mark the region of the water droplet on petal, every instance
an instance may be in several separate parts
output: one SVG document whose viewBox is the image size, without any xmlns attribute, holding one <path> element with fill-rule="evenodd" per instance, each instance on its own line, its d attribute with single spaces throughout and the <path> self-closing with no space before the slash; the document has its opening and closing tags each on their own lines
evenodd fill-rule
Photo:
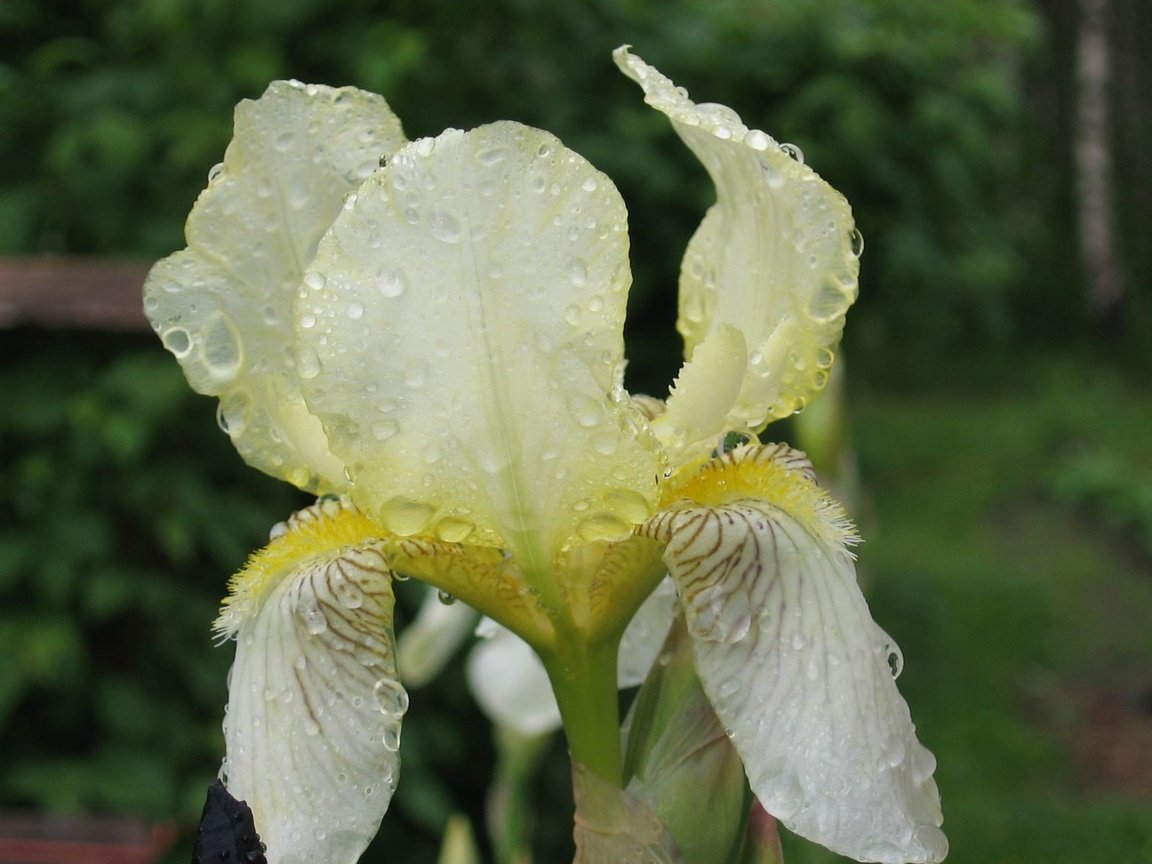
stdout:
<svg viewBox="0 0 1152 864">
<path fill-rule="evenodd" d="M 444 542 L 453 543 L 463 542 L 474 531 L 475 525 L 468 520 L 456 517 L 446 517 L 438 522 L 434 529 L 435 535 Z"/>
<path fill-rule="evenodd" d="M 503 161 L 507 156 L 507 148 L 500 146 L 479 152 L 477 156 L 478 160 L 486 167 L 491 167 Z"/>
<path fill-rule="evenodd" d="M 712 452 L 713 458 L 724 455 L 749 444 L 758 443 L 757 435 L 749 430 L 730 430 L 722 433 L 716 447 Z"/>
<path fill-rule="evenodd" d="M 768 135 L 760 130 L 752 129 L 745 135 L 744 142 L 753 149 L 762 151 L 767 149 L 771 141 Z"/>
<path fill-rule="evenodd" d="M 312 635 L 317 635 L 328 629 L 327 620 L 314 601 L 310 598 L 302 597 L 297 611 L 297 615 L 303 624 L 308 633 Z"/>
<path fill-rule="evenodd" d="M 436 211 L 432 216 L 429 223 L 429 228 L 434 237 L 443 242 L 452 244 L 459 241 L 462 233 L 460 224 L 453 216 L 443 211 Z"/>
<path fill-rule="evenodd" d="M 585 428 L 593 428 L 601 422 L 603 415 L 603 409 L 597 401 L 586 395 L 578 394 L 569 398 L 568 407 L 573 417 L 579 425 Z"/>
<path fill-rule="evenodd" d="M 780 146 L 781 151 L 790 158 L 799 163 L 804 164 L 804 156 L 801 148 L 796 145 L 789 143 L 781 143 Z"/>
<path fill-rule="evenodd" d="M 178 358 L 183 358 L 190 352 L 193 343 L 189 331 L 181 327 L 174 327 L 165 331 L 161 336 L 161 340 L 164 346 Z"/>
<path fill-rule="evenodd" d="M 371 424 L 370 430 L 376 441 L 385 441 L 394 436 L 398 432 L 399 428 L 396 422 L 389 420 L 380 420 Z"/>
<path fill-rule="evenodd" d="M 377 272 L 377 288 L 382 295 L 389 298 L 399 297 L 405 292 L 406 284 L 404 275 L 398 270 L 388 267 L 382 267 Z"/>
<path fill-rule="evenodd" d="M 850 240 L 851 248 L 851 254 L 855 257 L 860 258 L 864 250 L 864 239 L 862 234 L 858 229 L 854 228 L 851 234 Z"/>
<path fill-rule="evenodd" d="M 429 504 L 405 498 L 397 497 L 385 503 L 381 509 L 381 520 L 387 529 L 400 536 L 411 536 L 422 532 L 428 525 L 435 512 L 435 508 Z"/>
<path fill-rule="evenodd" d="M 214 165 L 208 172 L 208 182 L 211 183 L 218 178 L 224 169 L 224 165 L 222 162 Z"/>
<path fill-rule="evenodd" d="M 377 709 L 384 714 L 397 718 L 401 717 L 407 712 L 409 705 L 409 697 L 403 686 L 397 680 L 385 678 L 377 681 L 374 687 L 374 695 Z"/>
<path fill-rule="evenodd" d="M 437 595 L 440 603 L 447 606 L 453 605 L 456 601 L 456 599 L 453 595 L 446 591 L 440 590 Z"/>
<path fill-rule="evenodd" d="M 566 273 L 567 278 L 570 283 L 575 286 L 581 286 L 586 283 L 588 274 L 586 263 L 581 259 L 576 258 L 569 263 Z"/>
<path fill-rule="evenodd" d="M 587 542 L 595 542 L 601 540 L 617 540 L 631 532 L 632 524 L 621 519 L 617 514 L 609 512 L 599 512 L 588 516 L 581 520 L 577 526 L 577 534 Z"/>
</svg>

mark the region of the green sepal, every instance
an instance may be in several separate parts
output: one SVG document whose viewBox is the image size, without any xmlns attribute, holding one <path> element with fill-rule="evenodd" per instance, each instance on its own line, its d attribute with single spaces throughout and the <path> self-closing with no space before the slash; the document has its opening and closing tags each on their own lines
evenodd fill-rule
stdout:
<svg viewBox="0 0 1152 864">
<path fill-rule="evenodd" d="M 694 666 L 690 641 L 682 617 L 674 623 L 663 649 L 634 702 L 624 727 L 625 777 L 627 790 L 645 802 L 668 827 L 687 864 L 712 864 L 737 861 L 744 842 L 745 823 L 751 798 L 742 764 L 701 687 Z"/>
</svg>

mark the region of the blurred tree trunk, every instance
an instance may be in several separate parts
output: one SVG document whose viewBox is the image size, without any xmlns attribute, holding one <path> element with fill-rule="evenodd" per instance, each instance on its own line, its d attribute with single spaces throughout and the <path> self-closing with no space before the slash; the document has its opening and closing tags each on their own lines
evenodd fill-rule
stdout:
<svg viewBox="0 0 1152 864">
<path fill-rule="evenodd" d="M 1109 0 L 1079 0 L 1080 17 L 1077 34 L 1076 105 L 1075 147 L 1079 222 L 1079 242 L 1090 313 L 1098 333 L 1106 337 L 1117 337 L 1122 325 L 1121 311 L 1125 288 L 1115 229 L 1115 199 L 1112 181 L 1112 139 L 1110 121 L 1110 78 L 1111 48 L 1109 32 Z"/>
</svg>

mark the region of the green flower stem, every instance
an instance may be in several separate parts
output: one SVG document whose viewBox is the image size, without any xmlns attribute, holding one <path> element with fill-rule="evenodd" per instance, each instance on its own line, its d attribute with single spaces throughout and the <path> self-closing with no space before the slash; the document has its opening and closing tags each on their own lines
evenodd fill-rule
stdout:
<svg viewBox="0 0 1152 864">
<path fill-rule="evenodd" d="M 494 732 L 497 756 L 496 775 L 488 795 L 486 814 L 495 860 L 499 864 L 522 864 L 531 860 L 531 837 L 532 819 L 535 809 L 532 799 L 532 785 L 542 757 L 551 738 L 549 733 L 526 735 L 511 728 L 498 726 Z"/>
<path fill-rule="evenodd" d="M 618 787 L 622 785 L 622 760 L 619 728 L 620 724 L 617 682 L 617 660 L 619 637 L 589 642 L 576 633 L 566 633 L 559 636 L 554 650 L 546 652 L 541 657 L 549 676 L 560 711 L 572 760 L 583 764 L 603 778 Z"/>
</svg>

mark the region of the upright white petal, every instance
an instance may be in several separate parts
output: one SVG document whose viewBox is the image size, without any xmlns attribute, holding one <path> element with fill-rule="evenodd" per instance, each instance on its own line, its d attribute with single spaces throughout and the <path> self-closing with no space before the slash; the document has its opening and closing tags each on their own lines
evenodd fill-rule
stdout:
<svg viewBox="0 0 1152 864">
<path fill-rule="evenodd" d="M 556 552 L 571 541 L 620 538 L 648 514 L 655 487 L 656 457 L 629 426 L 636 418 L 618 383 L 623 361 L 622 325 L 629 282 L 625 210 L 611 181 L 548 133 L 511 123 L 498 123 L 465 133 L 454 130 L 409 145 L 363 185 L 325 238 L 296 305 L 297 327 L 306 397 L 323 422 L 335 451 L 349 466 L 356 503 L 400 536 L 419 535 L 511 548 L 524 571 L 548 571 Z"/>
<path fill-rule="evenodd" d="M 166 346 L 180 362 L 194 390 L 220 398 L 220 420 L 245 461 L 263 471 L 315 492 L 328 491 L 345 486 L 343 464 L 330 453 L 323 430 L 304 405 L 292 350 L 292 301 L 321 236 L 338 214 L 344 197 L 378 167 L 380 157 L 394 152 L 405 142 L 399 123 L 382 97 L 352 88 L 334 88 L 283 81 L 272 83 L 260 99 L 242 101 L 235 110 L 235 136 L 189 216 L 186 228 L 188 248 L 156 264 L 144 288 L 144 309 Z"/>
<path fill-rule="evenodd" d="M 288 533 L 257 555 L 237 581 L 243 598 L 225 615 L 225 625 L 237 635 L 236 657 L 230 677 L 228 709 L 224 724 L 227 754 L 223 772 L 229 792 L 250 804 L 271 864 L 354 864 L 371 840 L 392 797 L 398 773 L 401 720 L 409 699 L 397 680 L 392 629 L 393 597 L 388 569 L 377 545 L 350 545 L 298 556 L 315 539 Z"/>
<path fill-rule="evenodd" d="M 746 346 L 738 397 L 722 419 L 724 425 L 760 428 L 769 420 L 791 415 L 824 385 L 843 328 L 845 312 L 856 297 L 858 265 L 851 212 L 844 198 L 810 169 L 764 132 L 748 128 L 734 111 L 720 104 L 694 104 L 685 91 L 623 47 L 614 56 L 620 69 L 644 88 L 646 102 L 668 116 L 675 130 L 698 157 L 716 185 L 717 198 L 690 243 L 681 268 L 679 329 L 684 337 L 687 358 L 696 363 L 698 348 L 709 344 L 726 325 L 742 332 Z M 656 429 L 670 445 L 678 445 L 676 430 L 687 431 L 700 424 L 700 417 L 680 410 L 697 407 L 703 397 L 689 397 L 689 389 L 724 387 L 723 378 L 732 374 L 730 351 L 712 350 L 704 359 L 715 365 L 713 376 L 700 369 L 683 379 Z"/>
<path fill-rule="evenodd" d="M 698 503 L 684 501 L 651 520 L 646 530 L 667 543 L 665 558 L 683 602 L 701 682 L 743 761 L 751 787 L 764 808 L 795 832 L 864 862 L 938 862 L 947 852 L 937 789 L 932 777 L 936 760 L 917 740 L 908 709 L 894 682 L 900 655 L 893 641 L 874 623 L 855 579 L 853 560 L 842 544 L 843 524 L 803 471 L 785 467 L 787 452 L 748 447 L 707 468 L 715 476 L 697 484 L 693 500 L 710 486 L 716 500 Z M 765 497 L 753 497 L 746 487 L 762 486 Z"/>
</svg>

